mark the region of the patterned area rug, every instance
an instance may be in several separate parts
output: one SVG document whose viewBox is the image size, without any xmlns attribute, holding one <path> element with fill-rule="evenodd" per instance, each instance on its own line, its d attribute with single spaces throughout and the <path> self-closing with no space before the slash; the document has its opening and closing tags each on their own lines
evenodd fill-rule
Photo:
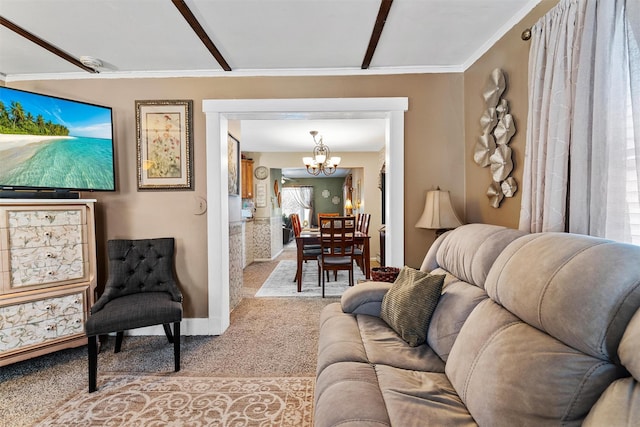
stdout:
<svg viewBox="0 0 640 427">
<path fill-rule="evenodd" d="M 293 281 L 296 271 L 296 260 L 281 260 L 254 297 L 321 297 L 321 287 L 318 286 L 318 268 L 316 262 L 311 262 L 303 263 L 303 272 L 302 291 L 297 293 L 297 283 Z M 330 297 L 339 297 L 348 287 L 348 271 L 340 271 L 338 274 L 338 280 L 334 281 L 334 277 L 332 272 L 330 272 L 331 281 L 325 282 L 325 296 Z M 365 277 L 361 270 L 354 263 L 354 284 L 358 283 L 358 280 L 364 280 Z"/>
<path fill-rule="evenodd" d="M 81 392 L 37 425 L 42 426 L 259 426 L 312 426 L 314 379 L 293 377 L 273 378 L 249 378 L 179 377 L 172 375 L 131 376 L 99 376 L 99 388 L 95 393 Z"/>
</svg>

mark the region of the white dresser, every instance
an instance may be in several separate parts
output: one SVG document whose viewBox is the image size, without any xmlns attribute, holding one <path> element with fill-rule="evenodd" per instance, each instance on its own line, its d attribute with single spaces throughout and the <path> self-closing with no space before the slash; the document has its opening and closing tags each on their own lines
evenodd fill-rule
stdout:
<svg viewBox="0 0 640 427">
<path fill-rule="evenodd" d="M 94 210 L 95 200 L 36 200 L 0 199 L 0 366 L 62 349 L 84 345 L 87 341 L 84 331 L 84 324 L 94 301 L 96 284 L 96 256 Z"/>
</svg>

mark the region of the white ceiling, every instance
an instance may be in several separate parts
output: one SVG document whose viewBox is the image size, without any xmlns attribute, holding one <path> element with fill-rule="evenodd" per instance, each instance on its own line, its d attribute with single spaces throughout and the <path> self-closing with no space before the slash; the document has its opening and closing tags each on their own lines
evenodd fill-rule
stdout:
<svg viewBox="0 0 640 427">
<path fill-rule="evenodd" d="M 315 143 L 309 132 L 313 130 L 318 131 L 317 140 L 322 136 L 324 144 L 330 148 L 332 154 L 338 156 L 345 152 L 377 152 L 384 148 L 386 120 L 378 118 L 342 119 L 327 119 L 251 120 L 245 120 L 235 123 L 230 123 L 230 132 L 240 135 L 242 151 L 253 152 L 302 152 L 310 156 Z M 305 168 L 283 168 L 283 174 L 290 178 L 310 178 Z M 331 177 L 343 177 L 350 173 L 348 169 L 339 168 Z"/>
<path fill-rule="evenodd" d="M 328 146 L 334 155 L 340 156 L 340 152 L 348 151 L 353 152 L 364 152 L 379 151 L 384 147 L 385 139 L 385 119 L 319 119 L 315 120 L 241 120 L 241 143 L 243 151 L 258 152 L 301 152 L 311 154 L 314 144 L 313 137 L 308 133 L 312 130 L 318 131 L 317 140 L 322 135 L 324 144 Z"/>
<path fill-rule="evenodd" d="M 170 0 L 0 0 L 0 16 L 60 49 L 76 59 L 86 55 L 101 59 L 100 74 L 90 74 L 0 24 L 0 79 L 6 82 L 39 79 L 201 76 L 373 74 L 420 72 L 463 72 L 506 32 L 524 17 L 541 0 L 394 0 L 369 68 L 361 68 L 382 0 L 183 0 L 232 69 L 225 72 Z M 320 120 L 254 120 L 242 122 L 241 141 L 243 151 L 310 151 L 313 145 L 309 130 L 316 130 L 324 136 L 324 142 L 336 153 L 347 151 L 379 151 L 384 144 L 384 120 L 371 118 L 358 119 L 332 117 Z"/>
<path fill-rule="evenodd" d="M 0 16 L 78 59 L 82 56 L 93 56 L 103 61 L 99 76 L 92 75 L 0 25 L 0 77 L 7 81 L 42 78 L 76 78 L 80 75 L 89 78 L 110 78 L 138 76 L 312 74 L 335 73 L 463 72 L 501 36 L 531 10 L 540 0 L 394 0 L 368 71 L 360 70 L 380 6 L 380 0 L 185 0 L 186 4 L 233 70 L 224 71 L 170 0 L 0 0 Z"/>
</svg>

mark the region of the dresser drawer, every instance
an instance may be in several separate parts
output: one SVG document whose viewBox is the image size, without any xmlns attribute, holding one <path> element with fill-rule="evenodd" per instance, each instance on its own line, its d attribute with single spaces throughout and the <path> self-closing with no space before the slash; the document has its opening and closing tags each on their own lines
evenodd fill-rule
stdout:
<svg viewBox="0 0 640 427">
<path fill-rule="evenodd" d="M 85 257 L 86 245 L 80 244 L 75 244 L 70 246 L 50 246 L 21 249 L 15 249 L 10 252 L 10 280 L 9 287 L 12 289 L 47 283 L 59 282 L 85 278 Z"/>
<path fill-rule="evenodd" d="M 87 265 L 87 237 L 88 233 L 84 211 L 80 209 L 54 209 L 32 210 L 12 209 L 6 211 L 6 251 L 6 255 L 2 256 L 5 261 L 1 267 L 4 272 L 4 292 L 23 291 L 30 287 L 86 279 Z"/>
<path fill-rule="evenodd" d="M 68 225 L 64 226 L 48 226 L 26 227 L 12 227 L 8 229 L 9 237 L 9 246 L 10 250 L 46 246 L 55 246 L 70 245 L 82 243 L 83 239 L 84 229 L 82 225 Z"/>
<path fill-rule="evenodd" d="M 30 227 L 56 226 L 79 225 L 86 223 L 82 209 L 64 209 L 60 210 L 54 209 L 39 209 L 35 210 L 7 210 L 9 228 Z"/>
<path fill-rule="evenodd" d="M 85 305 L 84 292 L 78 292 L 72 294 L 0 307 L 0 352 L 8 351 L 65 337 L 84 333 Z"/>
</svg>

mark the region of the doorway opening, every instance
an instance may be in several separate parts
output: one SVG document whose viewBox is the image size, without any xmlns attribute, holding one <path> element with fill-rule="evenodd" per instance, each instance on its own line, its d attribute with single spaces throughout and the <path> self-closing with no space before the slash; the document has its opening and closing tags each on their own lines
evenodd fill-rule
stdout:
<svg viewBox="0 0 640 427">
<path fill-rule="evenodd" d="M 303 99 L 203 100 L 203 110 L 206 115 L 207 177 L 207 196 L 209 208 L 207 212 L 208 282 L 208 318 L 199 332 L 209 335 L 219 335 L 227 329 L 230 321 L 229 304 L 229 211 L 227 145 L 228 120 L 278 119 L 283 120 L 304 117 L 310 119 L 333 117 L 357 118 L 366 117 L 382 118 L 386 120 L 385 150 L 386 180 L 385 204 L 386 236 L 385 251 L 388 263 L 402 265 L 404 261 L 404 113 L 408 108 L 408 98 L 310 98 Z M 393 212 L 388 211 L 390 206 L 394 207 Z"/>
</svg>

